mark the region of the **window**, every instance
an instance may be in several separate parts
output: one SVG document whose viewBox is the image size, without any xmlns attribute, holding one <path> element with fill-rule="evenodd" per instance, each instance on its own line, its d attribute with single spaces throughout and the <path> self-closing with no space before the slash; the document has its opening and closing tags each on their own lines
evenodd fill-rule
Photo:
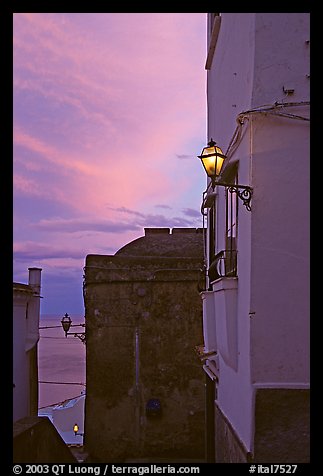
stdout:
<svg viewBox="0 0 323 476">
<path fill-rule="evenodd" d="M 226 228 L 225 237 L 226 247 L 225 254 L 226 252 L 225 261 L 225 276 L 236 276 L 237 252 L 237 227 L 238 197 L 236 192 L 230 192 L 229 186 L 226 190 Z M 233 181 L 234 185 L 238 183 L 236 174 Z"/>
<path fill-rule="evenodd" d="M 220 213 L 217 209 L 215 200 L 210 208 L 208 225 L 209 241 L 209 264 L 208 275 L 211 282 L 222 277 L 233 277 L 237 275 L 237 245 L 238 211 L 238 194 L 234 191 L 230 191 L 230 186 L 225 188 L 225 208 L 224 235 L 224 245 L 225 249 L 219 251 L 216 241 L 216 213 Z M 225 182 L 234 185 L 238 183 L 238 161 L 231 163 L 226 169 L 224 176 Z"/>
<path fill-rule="evenodd" d="M 212 206 L 210 207 L 209 212 L 208 230 L 209 238 L 209 266 L 210 266 L 214 259 L 216 252 L 216 197 L 214 197 Z"/>
</svg>

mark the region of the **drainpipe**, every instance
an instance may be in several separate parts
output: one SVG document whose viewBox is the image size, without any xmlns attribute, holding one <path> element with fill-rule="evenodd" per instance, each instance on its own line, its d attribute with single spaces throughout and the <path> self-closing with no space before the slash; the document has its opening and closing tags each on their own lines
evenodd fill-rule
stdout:
<svg viewBox="0 0 323 476">
<path fill-rule="evenodd" d="M 136 432 L 136 437 L 137 447 L 139 450 L 140 438 L 140 385 L 139 381 L 140 377 L 140 358 L 139 354 L 140 336 L 140 332 L 138 322 L 135 328 L 135 410 Z"/>
<path fill-rule="evenodd" d="M 215 425 L 215 381 L 211 379 L 209 375 L 205 373 L 205 457 L 207 463 L 216 463 L 215 444 L 215 434 L 216 430 Z"/>
</svg>

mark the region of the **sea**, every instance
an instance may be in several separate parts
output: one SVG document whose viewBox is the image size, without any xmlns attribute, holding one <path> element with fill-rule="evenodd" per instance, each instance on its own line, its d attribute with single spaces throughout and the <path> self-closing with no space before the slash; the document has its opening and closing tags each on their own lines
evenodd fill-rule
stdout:
<svg viewBox="0 0 323 476">
<path fill-rule="evenodd" d="M 83 394 L 86 388 L 86 355 L 85 346 L 79 338 L 72 335 L 65 336 L 61 323 L 62 316 L 50 314 L 44 314 L 40 316 L 39 330 L 40 336 L 38 347 L 38 368 L 39 390 L 39 409 L 58 404 Z M 72 325 L 83 324 L 85 321 L 83 316 L 70 314 Z M 84 332 L 84 327 L 71 327 L 70 332 Z"/>
</svg>

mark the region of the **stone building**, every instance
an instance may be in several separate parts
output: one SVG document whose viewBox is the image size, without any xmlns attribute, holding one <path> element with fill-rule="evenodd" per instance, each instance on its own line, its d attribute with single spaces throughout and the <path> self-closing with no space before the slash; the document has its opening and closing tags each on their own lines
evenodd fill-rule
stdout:
<svg viewBox="0 0 323 476">
<path fill-rule="evenodd" d="M 145 228 L 145 235 L 129 243 L 112 256 L 88 255 L 86 259 L 84 282 L 84 292 L 87 347 L 87 394 L 85 408 L 85 432 L 84 441 L 87 451 L 95 461 L 107 462 L 131 460 L 143 458 L 204 459 L 204 375 L 194 348 L 203 341 L 202 328 L 202 306 L 198 289 L 198 282 L 203 264 L 203 229 L 161 228 Z"/>
</svg>

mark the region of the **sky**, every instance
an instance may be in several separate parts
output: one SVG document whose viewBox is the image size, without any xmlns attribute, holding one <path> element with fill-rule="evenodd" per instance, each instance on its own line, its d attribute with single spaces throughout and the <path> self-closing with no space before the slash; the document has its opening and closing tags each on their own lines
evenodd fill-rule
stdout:
<svg viewBox="0 0 323 476">
<path fill-rule="evenodd" d="M 41 314 L 53 314 L 60 318 L 67 312 L 71 315 L 85 315 L 82 292 L 83 270 L 87 254 L 113 255 L 121 247 L 144 234 L 144 227 L 202 227 L 201 208 L 202 194 L 206 187 L 206 177 L 198 157 L 207 141 L 206 126 L 206 13 L 13 13 L 13 277 L 15 282 L 28 283 L 28 267 L 42 267 Z"/>
</svg>

